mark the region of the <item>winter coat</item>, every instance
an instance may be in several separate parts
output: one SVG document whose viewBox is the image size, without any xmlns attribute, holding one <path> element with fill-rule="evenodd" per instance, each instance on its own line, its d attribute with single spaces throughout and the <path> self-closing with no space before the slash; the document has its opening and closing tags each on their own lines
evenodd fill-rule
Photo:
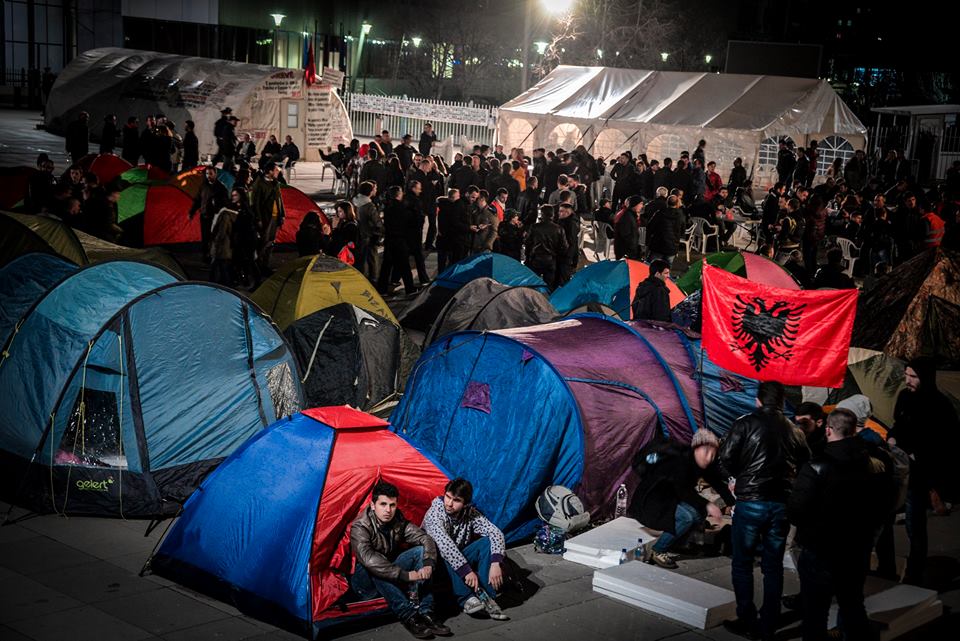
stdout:
<svg viewBox="0 0 960 641">
<path fill-rule="evenodd" d="M 369 245 L 378 246 L 383 239 L 384 232 L 383 225 L 379 211 L 373 201 L 367 195 L 359 194 L 353 198 L 353 204 L 357 211 L 358 233 L 360 242 L 364 245 Z"/>
<path fill-rule="evenodd" d="M 282 226 L 285 216 L 279 181 L 273 180 L 268 180 L 261 175 L 255 182 L 250 193 L 250 202 L 252 211 L 256 217 L 261 229 L 267 229 L 272 218 L 277 218 L 277 227 Z"/>
<path fill-rule="evenodd" d="M 437 200 L 438 215 L 437 224 L 438 233 L 436 245 L 438 249 L 464 255 L 469 252 L 472 236 L 471 236 L 469 215 L 466 210 L 464 200 L 451 201 L 446 197 L 442 197 Z"/>
<path fill-rule="evenodd" d="M 707 501 L 696 490 L 699 478 L 704 478 L 721 496 L 728 506 L 735 502 L 727 489 L 719 470 L 715 464 L 704 470 L 697 465 L 693 451 L 689 445 L 670 440 L 657 440 L 642 448 L 634 458 L 633 467 L 640 479 L 629 506 L 627 513 L 648 528 L 675 533 L 676 522 L 675 517 L 677 505 L 682 502 L 696 509 L 702 519 L 706 518 Z"/>
<path fill-rule="evenodd" d="M 486 251 L 492 251 L 497 237 L 497 232 L 499 221 L 495 211 L 488 206 L 482 210 L 475 205 L 470 217 L 471 221 L 471 225 L 487 225 L 487 227 L 473 234 L 471 250 L 475 253 Z"/>
<path fill-rule="evenodd" d="M 205 177 L 195 198 L 194 199 L 190 211 L 191 215 L 199 211 L 202 218 L 211 218 L 230 202 L 228 192 L 224 184 L 217 179 L 211 184 Z"/>
<path fill-rule="evenodd" d="M 196 134 L 192 131 L 187 131 L 183 137 L 183 167 L 186 169 L 193 168 L 199 164 L 199 142 Z"/>
<path fill-rule="evenodd" d="M 470 186 L 481 186 L 481 181 L 477 172 L 473 170 L 471 166 L 467 165 L 462 165 L 453 175 L 453 185 L 460 191 L 461 196 L 465 196 L 467 191 Z"/>
<path fill-rule="evenodd" d="M 315 212 L 308 212 L 302 221 L 296 235 L 296 242 L 299 256 L 310 256 L 321 253 L 325 253 L 329 245 L 330 238 L 322 233 L 322 223 L 319 215 Z"/>
<path fill-rule="evenodd" d="M 797 526 L 797 543 L 821 556 L 836 557 L 865 552 L 871 545 L 874 531 L 889 513 L 895 491 L 895 483 L 890 462 L 873 457 L 866 442 L 856 436 L 826 443 L 821 455 L 815 457 L 802 467 L 793 485 L 788 504 L 788 515 L 791 523 Z"/>
<path fill-rule="evenodd" d="M 643 188 L 640 176 L 635 168 L 630 164 L 624 165 L 616 164 L 611 171 L 611 177 L 615 182 L 612 199 L 615 205 L 618 205 L 631 196 L 640 194 Z"/>
<path fill-rule="evenodd" d="M 410 234 L 408 228 L 411 222 L 410 217 L 410 210 L 405 203 L 394 199 L 389 199 L 384 208 L 383 217 L 385 238 L 384 243 L 385 250 L 400 256 L 406 256 L 409 252 L 407 241 Z"/>
<path fill-rule="evenodd" d="M 668 256 L 676 255 L 679 243 L 684 230 L 684 215 L 680 209 L 665 208 L 652 216 L 647 225 L 647 235 L 646 239 L 647 247 L 651 252 Z"/>
<path fill-rule="evenodd" d="M 639 225 L 636 214 L 630 210 L 625 210 L 615 215 L 614 234 L 614 245 L 615 255 L 617 259 L 624 258 L 628 258 L 637 260 L 641 259 L 639 247 Z"/>
<path fill-rule="evenodd" d="M 736 477 L 736 488 L 734 492 L 739 501 L 768 501 L 785 503 L 789 497 L 792 483 L 800 467 L 810 459 L 810 453 L 802 432 L 784 416 L 781 410 L 769 407 L 762 407 L 736 420 L 722 443 L 717 458 L 726 475 Z"/>
<path fill-rule="evenodd" d="M 639 320 L 648 320 L 666 322 L 671 322 L 672 318 L 669 299 L 669 290 L 663 280 L 652 275 L 639 283 L 635 292 L 632 307 L 632 319 Z"/>
<path fill-rule="evenodd" d="M 527 233 L 525 243 L 525 254 L 527 263 L 540 264 L 551 264 L 556 263 L 558 257 L 566 253 L 567 249 L 567 240 L 559 225 L 551 221 L 541 221 L 533 225 Z"/>
<path fill-rule="evenodd" d="M 239 212 L 223 206 L 214 216 L 212 223 L 211 256 L 216 260 L 233 260 L 233 242 L 234 226 Z"/>
<path fill-rule="evenodd" d="M 372 575 L 378 578 L 397 582 L 404 581 L 406 572 L 392 562 L 408 546 L 423 546 L 423 566 L 434 567 L 437 562 L 437 547 L 432 538 L 422 529 L 407 520 L 399 509 L 389 524 L 381 524 L 372 508 L 368 507 L 361 516 L 354 521 L 350 529 L 350 543 L 356 562 L 361 565 Z"/>
<path fill-rule="evenodd" d="M 518 261 L 521 260 L 523 241 L 523 229 L 505 220 L 499 224 L 497 232 L 497 241 L 495 251 L 513 258 Z"/>
<path fill-rule="evenodd" d="M 536 221 L 539 208 L 539 193 L 532 189 L 526 189 L 519 195 L 516 208 L 519 213 L 522 224 L 526 227 L 532 226 Z"/>
<path fill-rule="evenodd" d="M 117 134 L 118 134 L 116 125 L 112 122 L 105 121 L 101 132 L 99 150 L 100 154 L 107 153 L 113 153 L 113 150 L 116 145 Z"/>
<path fill-rule="evenodd" d="M 481 537 L 486 537 L 490 545 L 490 563 L 503 561 L 505 553 L 505 539 L 503 533 L 476 508 L 472 504 L 464 506 L 458 515 L 452 516 L 447 513 L 444 506 L 443 497 L 438 497 L 433 500 L 424 517 L 422 525 L 423 530 L 435 541 L 440 555 L 462 578 L 474 571 L 461 551 L 474 541 Z"/>
</svg>

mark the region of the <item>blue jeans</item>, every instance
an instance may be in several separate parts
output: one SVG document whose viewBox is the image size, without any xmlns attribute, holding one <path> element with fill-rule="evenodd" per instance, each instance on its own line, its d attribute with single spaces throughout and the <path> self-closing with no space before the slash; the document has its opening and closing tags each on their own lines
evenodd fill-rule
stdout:
<svg viewBox="0 0 960 641">
<path fill-rule="evenodd" d="M 929 503 L 929 485 L 919 480 L 915 481 L 911 476 L 905 508 L 905 524 L 910 546 L 907 562 L 907 568 L 906 577 L 908 582 L 920 583 L 924 575 L 928 551 L 927 510 Z"/>
<path fill-rule="evenodd" d="M 785 503 L 762 501 L 738 501 L 734 511 L 732 530 L 732 581 L 737 603 L 737 617 L 747 624 L 753 624 L 757 619 L 757 610 L 753 600 L 754 592 L 754 558 L 759 549 L 761 556 L 761 568 L 763 576 L 763 601 L 760 611 L 760 626 L 763 635 L 772 637 L 777 628 L 783 587 L 783 561 L 789 525 Z"/>
<path fill-rule="evenodd" d="M 352 589 L 361 599 L 368 600 L 381 596 L 386 600 L 389 607 L 400 621 L 404 621 L 419 611 L 424 614 L 431 614 L 433 610 L 433 596 L 429 588 L 422 587 L 419 582 L 412 584 L 405 581 L 394 582 L 374 576 L 368 572 L 366 568 L 358 563 L 350 581 Z M 423 568 L 423 549 L 421 545 L 402 552 L 393 563 L 405 571 L 415 571 Z M 421 593 L 419 607 L 410 600 L 407 592 L 416 589 Z"/>
<path fill-rule="evenodd" d="M 491 598 L 495 596 L 496 592 L 489 583 L 490 555 L 490 545 L 488 537 L 481 537 L 467 546 L 461 552 L 478 575 L 480 584 Z M 458 604 L 462 607 L 465 601 L 474 594 L 473 590 L 466 585 L 463 578 L 456 573 L 456 569 L 448 562 L 444 560 Z"/>
<path fill-rule="evenodd" d="M 698 511 L 692 506 L 686 503 L 681 502 L 677 504 L 675 512 L 675 532 L 671 533 L 666 531 L 662 533 L 653 546 L 653 550 L 658 553 L 667 552 L 672 545 L 687 534 L 694 525 L 701 521 L 701 517 Z"/>
</svg>

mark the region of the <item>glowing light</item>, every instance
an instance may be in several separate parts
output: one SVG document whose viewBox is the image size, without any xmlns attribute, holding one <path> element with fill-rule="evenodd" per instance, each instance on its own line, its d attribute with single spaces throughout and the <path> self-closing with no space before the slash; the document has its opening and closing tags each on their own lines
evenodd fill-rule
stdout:
<svg viewBox="0 0 960 641">
<path fill-rule="evenodd" d="M 714 57 L 710 54 L 706 54 L 704 59 L 706 64 L 710 64 L 713 58 Z"/>
<path fill-rule="evenodd" d="M 543 55 L 548 47 L 548 43 L 543 41 L 534 42 L 534 46 L 538 54 L 539 55 Z"/>
<path fill-rule="evenodd" d="M 597 56 L 598 58 L 602 59 L 603 55 L 603 53 L 602 49 L 598 49 L 596 50 Z"/>
<path fill-rule="evenodd" d="M 563 16 L 568 14 L 573 8 L 575 0 L 541 0 L 541 4 L 544 10 L 549 13 L 556 16 Z"/>
<path fill-rule="evenodd" d="M 283 20 L 286 16 L 285 14 L 275 13 L 270 14 L 274 21 L 277 28 L 280 27 Z"/>
<path fill-rule="evenodd" d="M 667 52 L 661 52 L 660 54 L 661 60 L 666 63 L 668 59 L 670 54 Z"/>
<path fill-rule="evenodd" d="M 361 26 L 361 32 L 364 36 L 365 35 L 369 34 L 371 30 L 373 25 L 367 22 L 363 22 Z"/>
<path fill-rule="evenodd" d="M 411 38 L 412 43 L 415 47 L 419 47 L 422 41 L 422 37 L 416 36 Z"/>
</svg>

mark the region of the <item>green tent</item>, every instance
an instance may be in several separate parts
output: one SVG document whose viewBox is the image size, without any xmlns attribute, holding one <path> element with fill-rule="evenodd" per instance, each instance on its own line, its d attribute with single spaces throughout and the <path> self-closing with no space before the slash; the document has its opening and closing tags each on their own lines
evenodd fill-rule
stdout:
<svg viewBox="0 0 960 641">
<path fill-rule="evenodd" d="M 707 255 L 706 260 L 708 264 L 719 268 L 752 281 L 784 289 L 800 289 L 799 285 L 787 271 L 777 263 L 757 254 L 738 252 L 720 252 Z M 676 281 L 676 285 L 686 294 L 690 294 L 701 289 L 702 285 L 702 261 L 696 261 L 691 263 L 687 272 Z"/>
</svg>

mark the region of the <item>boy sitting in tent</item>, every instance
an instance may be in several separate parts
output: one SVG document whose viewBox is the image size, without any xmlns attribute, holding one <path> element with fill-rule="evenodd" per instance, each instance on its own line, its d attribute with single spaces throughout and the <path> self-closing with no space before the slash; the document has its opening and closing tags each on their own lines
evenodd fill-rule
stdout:
<svg viewBox="0 0 960 641">
<path fill-rule="evenodd" d="M 436 542 L 451 579 L 453 590 L 463 611 L 469 615 L 485 610 L 493 620 L 509 620 L 493 598 L 503 583 L 501 565 L 504 557 L 505 541 L 504 534 L 472 504 L 473 487 L 470 481 L 457 477 L 446 485 L 444 495 L 433 500 L 424 517 L 423 528 Z"/>
<path fill-rule="evenodd" d="M 430 638 L 434 635 L 447 636 L 451 634 L 450 629 L 432 619 L 433 596 L 428 584 L 437 560 L 437 547 L 432 538 L 423 530 L 407 520 L 397 507 L 399 491 L 396 486 L 381 480 L 373 487 L 371 504 L 351 526 L 350 535 L 351 547 L 357 562 L 355 571 L 351 578 L 351 587 L 361 598 L 370 599 L 382 596 L 407 630 L 416 638 Z M 404 544 L 415 547 L 400 551 Z"/>
</svg>

